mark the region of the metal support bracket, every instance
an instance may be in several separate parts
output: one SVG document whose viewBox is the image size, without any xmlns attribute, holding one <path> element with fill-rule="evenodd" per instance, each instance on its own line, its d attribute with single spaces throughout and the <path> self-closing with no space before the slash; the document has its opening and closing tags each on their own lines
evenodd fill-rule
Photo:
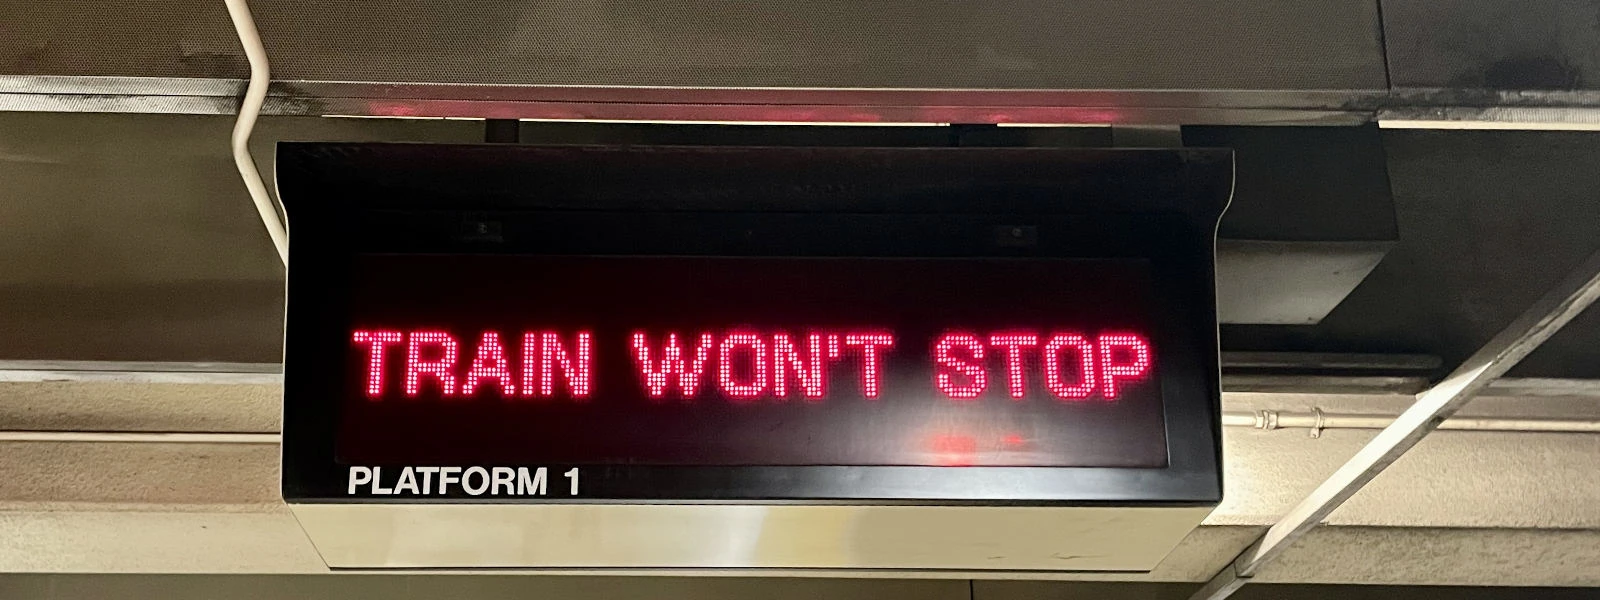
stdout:
<svg viewBox="0 0 1600 600">
<path fill-rule="evenodd" d="M 1275 559 L 1364 486 L 1474 397 L 1483 391 L 1600 297 L 1600 251 L 1596 251 L 1557 285 L 1438 384 L 1418 395 L 1416 401 L 1293 509 L 1288 512 L 1258 540 L 1191 597 L 1195 600 L 1222 600 L 1253 577 L 1261 566 Z"/>
</svg>

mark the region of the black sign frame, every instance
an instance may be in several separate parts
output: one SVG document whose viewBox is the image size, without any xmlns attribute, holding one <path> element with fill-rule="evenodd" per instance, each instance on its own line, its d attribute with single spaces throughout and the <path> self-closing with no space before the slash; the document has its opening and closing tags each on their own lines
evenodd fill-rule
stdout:
<svg viewBox="0 0 1600 600">
<path fill-rule="evenodd" d="M 286 143 L 279 146 L 277 180 L 292 229 L 286 331 L 282 493 L 289 502 L 648 503 L 791 503 L 997 505 L 1213 505 L 1221 500 L 1220 401 L 1213 272 L 1216 224 L 1232 193 L 1232 155 L 1226 150 L 1091 150 L 1077 149 L 654 147 Z M 350 257 L 357 253 L 533 253 L 591 255 L 1138 258 L 1152 264 L 1169 457 L 1163 468 L 832 466 L 777 467 L 583 466 L 584 493 L 538 497 L 380 496 L 347 493 L 347 469 L 333 458 L 339 401 L 325 397 L 348 343 L 337 299 Z M 473 465 L 546 467 L 554 478 L 573 465 Z"/>
</svg>

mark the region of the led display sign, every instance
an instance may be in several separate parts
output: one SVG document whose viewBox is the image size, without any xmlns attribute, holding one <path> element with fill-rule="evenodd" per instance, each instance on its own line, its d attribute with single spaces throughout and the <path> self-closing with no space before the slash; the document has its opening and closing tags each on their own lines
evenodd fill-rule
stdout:
<svg viewBox="0 0 1600 600">
<path fill-rule="evenodd" d="M 1216 348 L 1210 245 L 1228 182 L 1226 154 L 1047 150 L 506 147 L 295 144 L 282 149 L 279 175 L 292 227 L 286 371 L 285 494 L 290 498 L 443 501 L 808 501 L 1091 502 L 1120 499 L 1202 503 L 1217 493 Z"/>
</svg>

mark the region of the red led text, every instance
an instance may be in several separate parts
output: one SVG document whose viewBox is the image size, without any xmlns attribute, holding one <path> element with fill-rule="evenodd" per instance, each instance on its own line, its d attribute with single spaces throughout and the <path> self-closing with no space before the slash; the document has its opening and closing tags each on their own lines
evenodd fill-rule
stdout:
<svg viewBox="0 0 1600 600">
<path fill-rule="evenodd" d="M 1151 343 L 1137 333 L 1011 330 L 994 332 L 947 331 L 934 339 L 926 357 L 896 356 L 896 335 L 883 329 L 771 331 L 739 328 L 692 332 L 635 330 L 606 351 L 618 367 L 630 363 L 643 397 L 659 402 L 714 397 L 737 403 L 796 398 L 818 403 L 835 394 L 830 378 L 844 377 L 864 400 L 882 398 L 890 363 L 932 365 L 932 388 L 953 401 L 971 401 L 987 396 L 1023 400 L 1042 391 L 1060 400 L 1118 399 L 1129 386 L 1148 380 L 1153 368 Z M 374 401 L 385 396 L 459 398 L 486 396 L 510 399 L 566 398 L 583 402 L 595 394 L 595 363 L 602 344 L 591 332 L 524 331 L 509 335 L 492 329 L 469 335 L 437 330 L 360 329 L 351 338 L 364 366 L 363 392 Z"/>
<path fill-rule="evenodd" d="M 1129 333 L 1106 333 L 1091 339 L 1077 332 L 1054 332 L 1047 334 L 1031 331 L 1009 331 L 984 336 L 962 332 L 946 332 L 934 342 L 935 384 L 940 392 L 952 399 L 965 400 L 977 398 L 990 387 L 989 357 L 998 355 L 1003 366 L 1005 393 L 1016 400 L 1026 397 L 1031 384 L 1028 378 L 1029 359 L 1039 366 L 1043 387 L 1056 397 L 1065 400 L 1082 400 L 1096 395 L 1107 400 L 1116 400 L 1127 383 L 1141 381 L 1149 375 L 1152 365 L 1150 344 L 1143 336 Z"/>
<path fill-rule="evenodd" d="M 852 356 L 848 359 L 859 366 L 860 389 L 866 398 L 879 398 L 886 354 L 894 345 L 894 335 L 879 331 L 837 332 L 812 331 L 798 336 L 783 332 L 765 333 L 747 330 L 736 330 L 725 333 L 702 332 L 692 337 L 673 332 L 661 336 L 638 330 L 631 335 L 631 350 L 648 396 L 653 399 L 696 397 L 707 380 L 724 396 L 735 402 L 745 402 L 765 397 L 782 398 L 797 395 L 809 400 L 820 400 L 827 395 L 830 364 L 845 360 L 847 350 Z"/>
<path fill-rule="evenodd" d="M 404 348 L 402 391 L 405 396 L 415 398 L 430 389 L 442 397 L 474 396 L 491 389 L 503 397 L 546 398 L 561 395 L 576 399 L 588 398 L 592 388 L 594 343 L 590 331 L 567 336 L 551 331 L 524 332 L 519 339 L 506 340 L 497 331 L 485 331 L 476 339 L 461 340 L 447 332 L 427 330 L 405 332 L 390 330 L 357 330 L 351 340 L 366 351 L 365 393 L 368 398 L 378 399 L 394 385 L 389 379 L 390 347 Z M 516 345 L 520 361 L 511 360 L 507 341 Z"/>
</svg>

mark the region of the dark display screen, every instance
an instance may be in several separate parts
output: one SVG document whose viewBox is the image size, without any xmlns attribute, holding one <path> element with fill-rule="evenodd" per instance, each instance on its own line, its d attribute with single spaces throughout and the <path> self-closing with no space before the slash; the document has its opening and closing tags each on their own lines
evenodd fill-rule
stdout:
<svg viewBox="0 0 1600 600">
<path fill-rule="evenodd" d="M 279 148 L 276 180 L 293 224 L 284 353 L 283 496 L 291 502 L 502 503 L 797 503 L 1074 505 L 1215 503 L 1221 494 L 1219 380 L 1213 270 L 1216 225 L 1232 188 L 1232 160 L 1226 150 L 484 145 L 283 143 Z"/>
<path fill-rule="evenodd" d="M 623 257 L 472 255 L 401 256 L 377 254 L 356 256 L 350 290 L 348 350 L 336 456 L 344 464 L 558 463 L 563 464 L 738 466 L 1075 466 L 1162 467 L 1168 460 L 1159 377 L 1162 349 L 1153 330 L 1150 265 L 1144 260 Z"/>
</svg>

